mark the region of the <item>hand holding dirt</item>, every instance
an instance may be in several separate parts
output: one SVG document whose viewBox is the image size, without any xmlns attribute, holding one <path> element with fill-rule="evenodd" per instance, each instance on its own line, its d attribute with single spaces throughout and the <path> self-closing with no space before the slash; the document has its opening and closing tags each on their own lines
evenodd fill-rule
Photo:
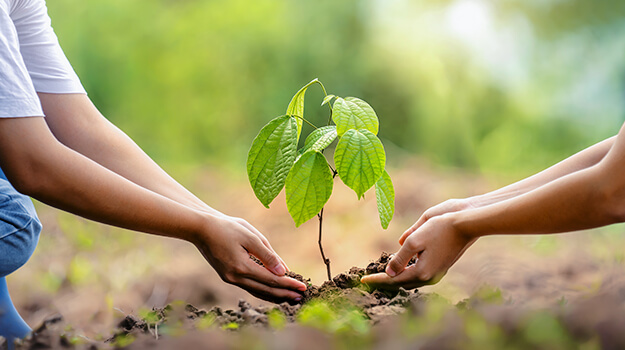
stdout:
<svg viewBox="0 0 625 350">
<path fill-rule="evenodd" d="M 207 229 L 203 232 L 199 233 L 193 242 L 207 260 L 225 282 L 239 286 L 258 298 L 275 302 L 290 300 L 297 300 L 301 298 L 300 292 L 306 291 L 306 285 L 291 278 L 284 276 L 288 269 L 284 263 L 271 247 L 264 236 L 249 224 L 245 225 L 239 220 L 228 217 L 211 217 Z M 261 266 L 249 259 L 250 254 L 256 257 L 265 265 Z"/>
<path fill-rule="evenodd" d="M 408 289 L 416 288 L 425 285 L 437 283 L 443 277 L 447 271 L 464 252 L 476 239 L 464 235 L 453 227 L 449 214 L 430 219 L 407 237 L 399 251 L 392 257 L 384 273 L 380 273 L 363 277 L 362 282 L 377 288 L 386 289 L 397 289 L 401 287 Z M 416 262 L 412 266 L 409 262 L 417 256 Z"/>
</svg>

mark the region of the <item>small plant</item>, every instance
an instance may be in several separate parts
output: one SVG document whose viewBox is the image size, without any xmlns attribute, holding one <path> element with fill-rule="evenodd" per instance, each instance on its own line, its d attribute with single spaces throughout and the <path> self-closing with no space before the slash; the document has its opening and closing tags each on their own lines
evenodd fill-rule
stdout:
<svg viewBox="0 0 625 350">
<path fill-rule="evenodd" d="M 382 143 L 377 136 L 379 125 L 378 117 L 372 107 L 363 100 L 353 97 L 343 98 L 327 94 L 324 86 L 318 79 L 314 79 L 298 91 L 290 101 L 285 115 L 277 117 L 264 126 L 254 140 L 248 155 L 247 164 L 248 177 L 256 196 L 266 208 L 286 186 L 286 201 L 288 210 L 297 227 L 315 216 L 319 218 L 319 237 L 318 242 L 321 255 L 327 269 L 328 279 L 331 280 L 330 260 L 325 256 L 322 245 L 323 209 L 332 192 L 334 179 L 337 175 L 347 186 L 355 191 L 359 199 L 364 197 L 365 192 L 375 185 L 378 211 L 382 227 L 386 229 L 394 214 L 394 191 L 391 179 L 385 169 L 386 157 Z M 317 127 L 304 118 L 304 99 L 307 88 L 314 84 L 320 84 L 325 97 L 320 105 L 328 104 L 330 115 L 327 126 Z M 323 151 L 338 138 L 334 154 L 334 168 L 328 163 Z M 303 147 L 297 150 L 304 121 L 315 129 L 306 137 Z"/>
</svg>

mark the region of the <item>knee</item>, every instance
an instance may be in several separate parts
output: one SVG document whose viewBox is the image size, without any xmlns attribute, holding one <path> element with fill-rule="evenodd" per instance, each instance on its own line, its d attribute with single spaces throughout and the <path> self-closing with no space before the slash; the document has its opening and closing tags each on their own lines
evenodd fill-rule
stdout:
<svg viewBox="0 0 625 350">
<path fill-rule="evenodd" d="M 2 232 L 3 236 L 0 235 L 0 276 L 5 276 L 16 270 L 25 264 L 32 255 L 38 243 L 39 237 L 42 227 L 40 220 L 35 212 L 22 207 L 21 211 L 11 213 L 11 219 L 4 222 L 11 230 Z M 0 221 L 1 226 L 3 221 Z"/>
</svg>

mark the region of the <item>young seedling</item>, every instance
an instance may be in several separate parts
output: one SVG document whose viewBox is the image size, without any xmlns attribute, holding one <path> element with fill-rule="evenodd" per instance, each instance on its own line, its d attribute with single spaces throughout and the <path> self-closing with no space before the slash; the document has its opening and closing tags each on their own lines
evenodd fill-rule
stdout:
<svg viewBox="0 0 625 350">
<path fill-rule="evenodd" d="M 282 189 L 286 186 L 286 201 L 288 210 L 297 227 L 315 216 L 319 218 L 319 234 L 318 243 L 322 258 L 325 263 L 329 280 L 331 280 L 330 260 L 325 256 L 322 245 L 323 209 L 332 192 L 334 178 L 338 175 L 345 185 L 354 190 L 360 200 L 366 192 L 375 185 L 378 211 L 382 227 L 386 229 L 394 214 L 394 191 L 391 179 L 385 169 L 386 157 L 382 143 L 378 137 L 379 121 L 374 109 L 363 100 L 353 97 L 343 98 L 327 94 L 324 86 L 318 79 L 314 79 L 298 91 L 290 101 L 285 115 L 277 117 L 264 126 L 254 140 L 248 155 L 247 170 L 250 182 L 256 196 L 265 207 L 269 208 L 269 204 L 273 201 Z M 318 127 L 304 118 L 304 99 L 307 88 L 314 84 L 319 84 L 325 96 L 321 105 L 329 104 L 330 117 L 326 126 Z M 322 152 L 338 138 L 334 154 L 334 168 L 328 162 Z M 297 149 L 302 128 L 304 122 L 315 128 L 306 138 L 302 148 Z"/>
</svg>

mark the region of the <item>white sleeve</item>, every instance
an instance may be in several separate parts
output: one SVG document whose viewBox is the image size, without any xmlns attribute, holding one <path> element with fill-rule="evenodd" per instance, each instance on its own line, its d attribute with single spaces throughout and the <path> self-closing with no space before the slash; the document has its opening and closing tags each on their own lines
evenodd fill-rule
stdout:
<svg viewBox="0 0 625 350">
<path fill-rule="evenodd" d="M 45 0 L 16 0 L 10 15 L 17 31 L 22 56 L 35 88 L 36 92 L 53 93 L 86 93 L 80 81 L 59 45 L 58 39 L 51 26 L 51 21 L 48 15 Z"/>
<path fill-rule="evenodd" d="M 9 10 L 6 2 L 0 1 L 0 118 L 13 117 L 44 116 L 39 99 L 36 93 L 20 52 L 17 33 L 9 14 Z"/>
</svg>

